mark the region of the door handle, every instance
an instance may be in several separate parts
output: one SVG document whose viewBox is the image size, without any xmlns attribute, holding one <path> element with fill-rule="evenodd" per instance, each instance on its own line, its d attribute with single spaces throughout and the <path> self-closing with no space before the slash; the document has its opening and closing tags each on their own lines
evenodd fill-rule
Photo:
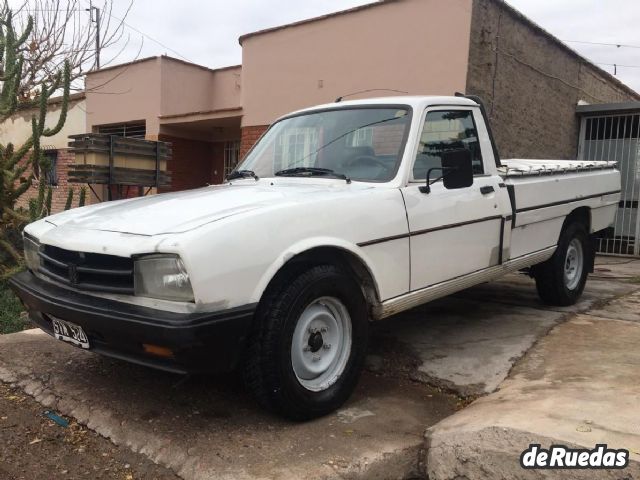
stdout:
<svg viewBox="0 0 640 480">
<path fill-rule="evenodd" d="M 494 192 L 494 187 L 489 185 L 490 186 L 484 186 L 480 187 L 480 192 L 484 195 Z"/>
</svg>

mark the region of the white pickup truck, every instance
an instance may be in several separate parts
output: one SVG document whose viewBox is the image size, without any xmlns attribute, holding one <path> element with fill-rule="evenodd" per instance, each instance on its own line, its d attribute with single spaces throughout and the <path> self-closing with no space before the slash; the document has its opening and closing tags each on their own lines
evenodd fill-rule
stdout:
<svg viewBox="0 0 640 480">
<path fill-rule="evenodd" d="M 548 160 L 500 160 L 480 101 L 471 97 L 404 96 L 332 103 L 296 112 L 276 120 L 223 185 L 88 206 L 57 214 L 26 226 L 23 236 L 28 271 L 17 274 L 10 282 L 28 309 L 32 321 L 51 335 L 82 348 L 145 365 L 181 373 L 243 369 L 248 387 L 263 406 L 292 419 L 305 419 L 329 413 L 347 399 L 355 385 L 366 353 L 369 323 L 513 271 L 524 270 L 534 277 L 542 301 L 560 306 L 574 303 L 582 293 L 594 256 L 590 235 L 611 225 L 619 201 L 620 176 L 613 163 Z"/>
</svg>

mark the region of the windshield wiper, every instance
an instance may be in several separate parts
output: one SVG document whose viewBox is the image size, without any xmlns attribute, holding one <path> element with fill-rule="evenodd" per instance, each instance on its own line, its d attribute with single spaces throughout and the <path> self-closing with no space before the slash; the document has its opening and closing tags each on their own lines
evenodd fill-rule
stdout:
<svg viewBox="0 0 640 480">
<path fill-rule="evenodd" d="M 251 177 L 255 179 L 256 181 L 260 179 L 259 178 L 255 173 L 254 171 L 250 170 L 235 170 L 227 176 L 227 180 L 231 180 L 239 178 L 247 178 Z"/>
<path fill-rule="evenodd" d="M 351 183 L 351 179 L 344 174 L 336 172 L 330 169 L 325 168 L 309 167 L 295 167 L 285 169 L 275 172 L 275 176 L 329 176 L 346 180 L 347 183 Z"/>
</svg>

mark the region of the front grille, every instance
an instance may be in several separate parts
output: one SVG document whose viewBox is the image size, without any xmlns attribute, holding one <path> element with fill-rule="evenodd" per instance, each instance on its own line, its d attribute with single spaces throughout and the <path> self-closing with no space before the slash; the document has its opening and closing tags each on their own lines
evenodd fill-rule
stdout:
<svg viewBox="0 0 640 480">
<path fill-rule="evenodd" d="M 42 261 L 39 272 L 56 281 L 73 287 L 82 290 L 99 291 L 115 293 L 134 294 L 133 259 L 111 255 L 71 251 L 43 244 L 39 253 Z"/>
</svg>

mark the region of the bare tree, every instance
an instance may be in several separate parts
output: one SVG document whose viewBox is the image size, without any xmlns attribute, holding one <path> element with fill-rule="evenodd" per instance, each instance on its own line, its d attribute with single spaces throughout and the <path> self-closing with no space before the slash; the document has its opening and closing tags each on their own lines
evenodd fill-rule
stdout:
<svg viewBox="0 0 640 480">
<path fill-rule="evenodd" d="M 124 14 L 117 16 L 113 14 L 113 0 L 105 0 L 100 4 L 93 4 L 87 0 L 24 0 L 20 6 L 12 8 L 15 20 L 25 29 L 30 17 L 33 21 L 33 27 L 29 38 L 23 48 L 24 66 L 20 93 L 25 100 L 34 96 L 34 89 L 43 83 L 51 80 L 66 62 L 71 66 L 71 88 L 75 90 L 83 90 L 83 84 L 81 80 L 85 73 L 98 67 L 104 68 L 117 59 L 119 55 L 128 45 L 130 38 L 126 31 L 125 20 L 133 4 L 133 0 L 129 2 Z M 99 53 L 110 47 L 117 47 L 117 53 L 108 59 L 102 58 L 98 65 Z M 4 9 L 10 9 L 6 0 L 4 0 Z"/>
</svg>

